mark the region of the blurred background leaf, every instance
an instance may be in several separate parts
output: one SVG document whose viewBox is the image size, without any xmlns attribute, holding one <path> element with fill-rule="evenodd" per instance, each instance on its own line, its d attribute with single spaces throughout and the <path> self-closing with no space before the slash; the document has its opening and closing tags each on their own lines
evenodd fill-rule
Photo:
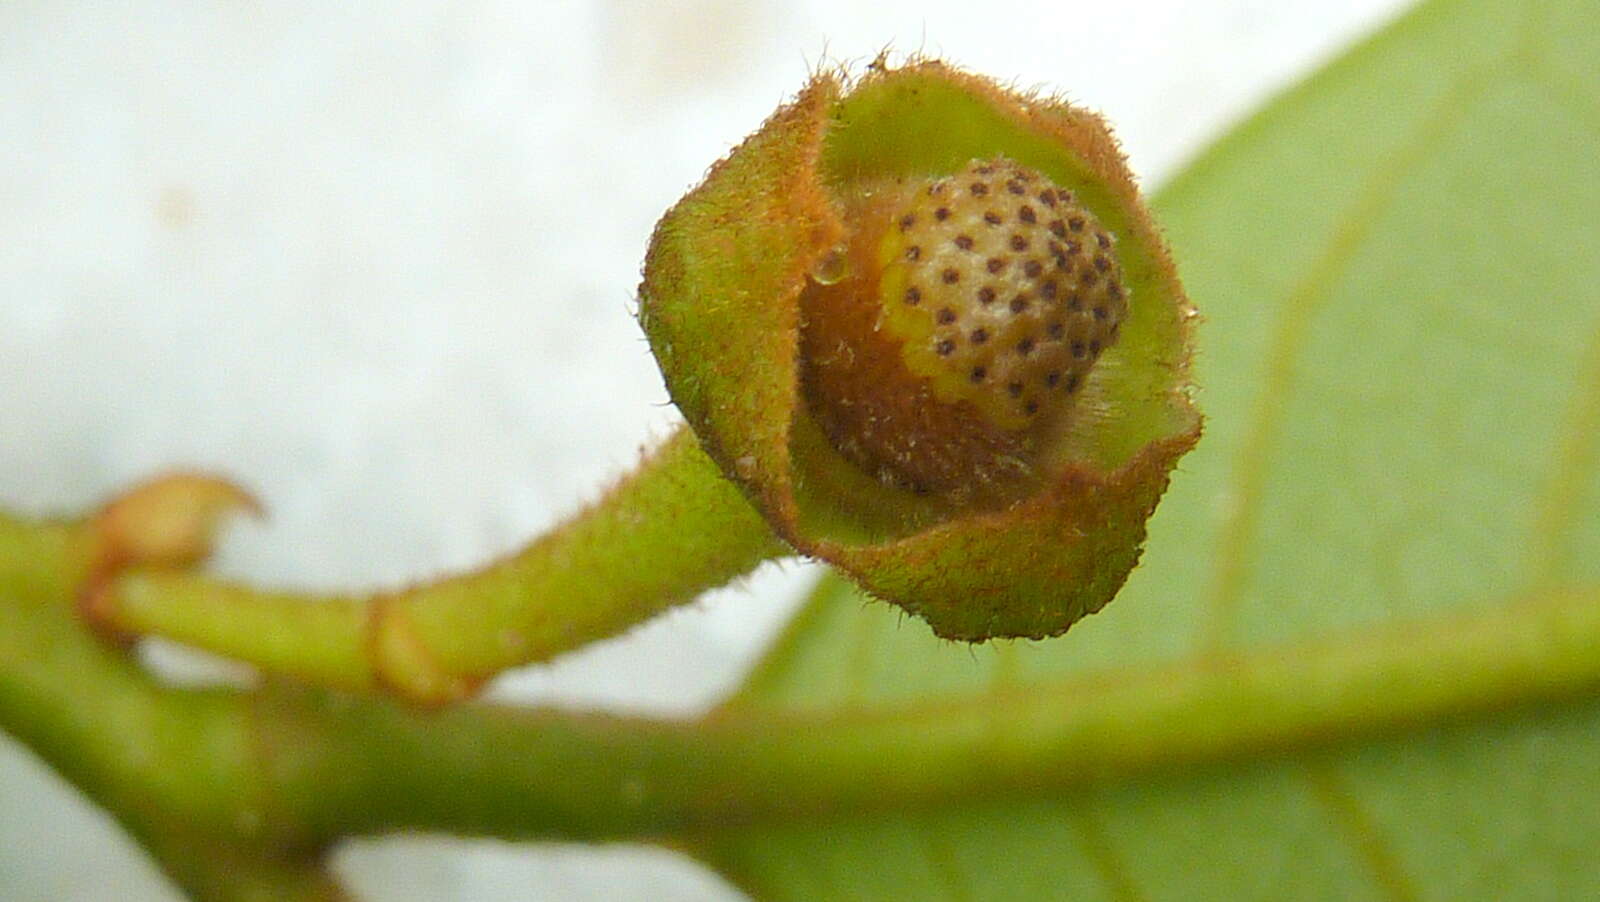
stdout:
<svg viewBox="0 0 1600 902">
<path fill-rule="evenodd" d="M 1600 60 L 1600 7 L 1590 2 L 1435 1 L 1411 13 L 1239 127 L 1156 196 L 1190 294 L 1205 316 L 1198 375 L 1209 434 L 1183 464 L 1153 523 L 1146 558 L 1119 599 L 1057 641 L 973 649 L 948 644 L 838 582 L 827 581 L 733 704 L 816 708 L 923 707 L 990 692 L 1002 723 L 1006 694 L 1060 692 L 1068 677 L 1104 673 L 1113 681 L 1177 662 L 1200 669 L 1217 656 L 1317 639 L 1354 644 L 1383 624 L 1467 618 L 1563 586 L 1600 587 Z M 700 852 L 760 899 L 1574 899 L 1600 895 L 1600 701 L 1585 699 L 1431 725 L 1381 740 L 1320 737 L 1284 754 L 1033 797 L 811 822 L 720 835 Z"/>
</svg>

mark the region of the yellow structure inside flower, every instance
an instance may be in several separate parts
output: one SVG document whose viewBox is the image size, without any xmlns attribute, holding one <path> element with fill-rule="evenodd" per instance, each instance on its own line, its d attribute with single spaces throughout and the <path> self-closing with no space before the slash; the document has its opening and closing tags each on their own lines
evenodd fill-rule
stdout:
<svg viewBox="0 0 1600 902">
<path fill-rule="evenodd" d="M 1042 437 L 1067 417 L 1088 372 L 1102 352 L 1115 342 L 1129 306 L 1112 237 L 1075 197 L 1032 169 L 1000 159 L 974 162 L 954 176 L 889 185 L 863 194 L 850 214 L 854 227 L 842 277 L 815 281 L 802 300 L 803 383 L 811 410 L 838 451 L 888 484 L 925 492 L 967 494 L 1001 488 L 1029 475 Z"/>
</svg>

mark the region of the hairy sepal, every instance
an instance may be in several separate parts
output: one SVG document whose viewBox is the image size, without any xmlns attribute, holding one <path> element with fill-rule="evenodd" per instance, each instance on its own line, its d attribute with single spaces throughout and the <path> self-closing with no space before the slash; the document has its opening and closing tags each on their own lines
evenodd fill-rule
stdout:
<svg viewBox="0 0 1600 902">
<path fill-rule="evenodd" d="M 916 62 L 899 69 L 877 69 L 853 85 L 835 73 L 823 73 L 716 167 L 657 227 L 641 287 L 641 318 L 674 400 L 725 473 L 745 490 L 778 535 L 800 551 L 836 565 L 872 593 L 923 618 L 941 636 L 966 640 L 1057 635 L 1113 598 L 1140 557 L 1148 520 L 1177 461 L 1200 438 L 1201 418 L 1191 403 L 1188 376 L 1193 310 L 1114 140 L 1099 117 L 1055 99 L 1019 94 L 936 62 Z M 886 484 L 842 458 L 822 437 L 798 390 L 800 298 L 808 279 L 851 232 L 841 213 L 852 190 L 888 179 L 930 178 L 958 172 L 972 160 L 1001 156 L 1035 169 L 1076 193 L 1116 237 L 1131 305 L 1121 338 L 1091 372 L 1078 409 L 1042 451 L 1036 481 L 1013 498 L 980 491 L 928 494 Z"/>
</svg>

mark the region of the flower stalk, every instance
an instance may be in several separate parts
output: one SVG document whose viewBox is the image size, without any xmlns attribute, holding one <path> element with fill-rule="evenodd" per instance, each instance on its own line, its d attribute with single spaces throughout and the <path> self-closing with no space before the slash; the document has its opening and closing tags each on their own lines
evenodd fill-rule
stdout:
<svg viewBox="0 0 1600 902">
<path fill-rule="evenodd" d="M 417 702 L 440 703 L 462 698 L 503 669 L 547 659 L 598 638 L 614 634 L 742 574 L 785 551 L 741 495 L 722 478 L 689 431 L 680 429 L 643 458 L 638 469 L 593 505 L 523 549 L 485 568 L 387 593 L 365 596 L 315 595 L 267 591 L 139 558 L 133 549 L 117 549 L 101 527 L 102 557 L 119 560 L 119 567 L 90 573 L 83 606 L 100 629 L 127 636 L 159 635 L 250 663 L 270 673 L 350 691 L 391 690 Z M 192 515 L 214 521 L 214 509 L 201 503 L 219 492 L 193 493 L 194 481 L 160 481 L 134 494 L 167 499 L 158 507 L 170 518 L 185 494 L 193 501 Z M 106 510 L 128 510 L 121 500 Z"/>
<path fill-rule="evenodd" d="M 1177 461 L 1200 437 L 1187 379 L 1192 310 L 1112 136 L 1098 117 L 1054 99 L 1018 94 L 937 63 L 917 62 L 855 81 L 822 72 L 660 221 L 645 262 L 639 318 L 687 424 L 599 502 L 518 552 L 476 571 L 370 596 L 314 596 L 254 589 L 192 572 L 220 511 L 250 503 L 233 486 L 196 476 L 160 480 L 112 504 L 97 518 L 98 554 L 82 589 L 81 609 L 105 634 L 162 635 L 308 682 L 355 691 L 388 689 L 425 704 L 463 699 L 502 669 L 543 660 L 627 628 L 793 550 L 832 564 L 871 593 L 923 618 L 939 636 L 969 641 L 1057 635 L 1110 600 L 1140 557 L 1148 520 Z"/>
</svg>

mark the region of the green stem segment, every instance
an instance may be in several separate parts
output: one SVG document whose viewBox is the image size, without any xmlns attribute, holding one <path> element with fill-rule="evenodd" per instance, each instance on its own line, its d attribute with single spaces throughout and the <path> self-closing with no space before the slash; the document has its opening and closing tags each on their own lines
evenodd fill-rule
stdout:
<svg viewBox="0 0 1600 902">
<path fill-rule="evenodd" d="M 357 797 L 333 801 L 341 829 L 360 833 L 422 828 L 514 838 L 614 839 L 643 837 L 692 838 L 748 826 L 921 808 L 1010 795 L 1035 796 L 1161 772 L 1347 742 L 1552 700 L 1591 697 L 1600 687 L 1600 591 L 1592 589 L 1531 597 L 1487 612 L 1334 641 L 1175 662 L 1166 668 L 1067 680 L 902 707 L 795 712 L 741 704 L 692 723 L 464 706 L 426 715 L 385 702 L 339 713 L 341 732 L 320 728 L 318 744 L 341 774 L 362 773 Z"/>
<path fill-rule="evenodd" d="M 75 622 L 69 603 L 76 574 L 69 531 L 42 528 L 0 538 L 0 723 L 132 827 L 164 859 L 199 834 L 272 862 L 312 861 L 321 845 L 340 836 L 411 829 L 518 838 L 688 838 L 800 817 L 829 819 L 1018 793 L 1033 794 L 1398 731 L 1555 699 L 1592 697 L 1600 687 L 1600 587 L 1548 593 L 1484 610 L 1315 643 L 1174 662 L 1165 668 L 1096 675 L 900 707 L 796 712 L 741 703 L 692 722 L 465 705 L 429 712 L 392 701 L 270 685 L 255 693 L 161 688 Z"/>
<path fill-rule="evenodd" d="M 93 565 L 93 530 L 66 524 L 26 524 L 0 516 L 0 728 L 31 748 L 61 775 L 112 814 L 159 861 L 169 877 L 196 899 L 325 902 L 346 898 L 322 863 L 319 844 L 307 836 L 299 810 L 273 796 L 282 751 L 264 749 L 259 740 L 260 724 L 245 696 L 232 691 L 184 691 L 160 686 L 115 647 L 93 636 L 76 615 L 73 602 L 77 587 Z"/>
<path fill-rule="evenodd" d="M 260 666 L 267 671 L 341 689 L 366 691 L 385 684 L 416 701 L 443 702 L 466 695 L 486 678 L 506 668 L 541 660 L 622 631 L 786 552 L 756 512 L 718 470 L 687 429 L 681 429 L 645 458 L 638 469 L 592 506 L 522 550 L 482 569 L 376 597 L 313 596 L 264 591 L 186 571 L 143 569 L 125 571 L 102 587 L 91 608 L 102 624 L 128 634 L 162 636 Z"/>
</svg>

